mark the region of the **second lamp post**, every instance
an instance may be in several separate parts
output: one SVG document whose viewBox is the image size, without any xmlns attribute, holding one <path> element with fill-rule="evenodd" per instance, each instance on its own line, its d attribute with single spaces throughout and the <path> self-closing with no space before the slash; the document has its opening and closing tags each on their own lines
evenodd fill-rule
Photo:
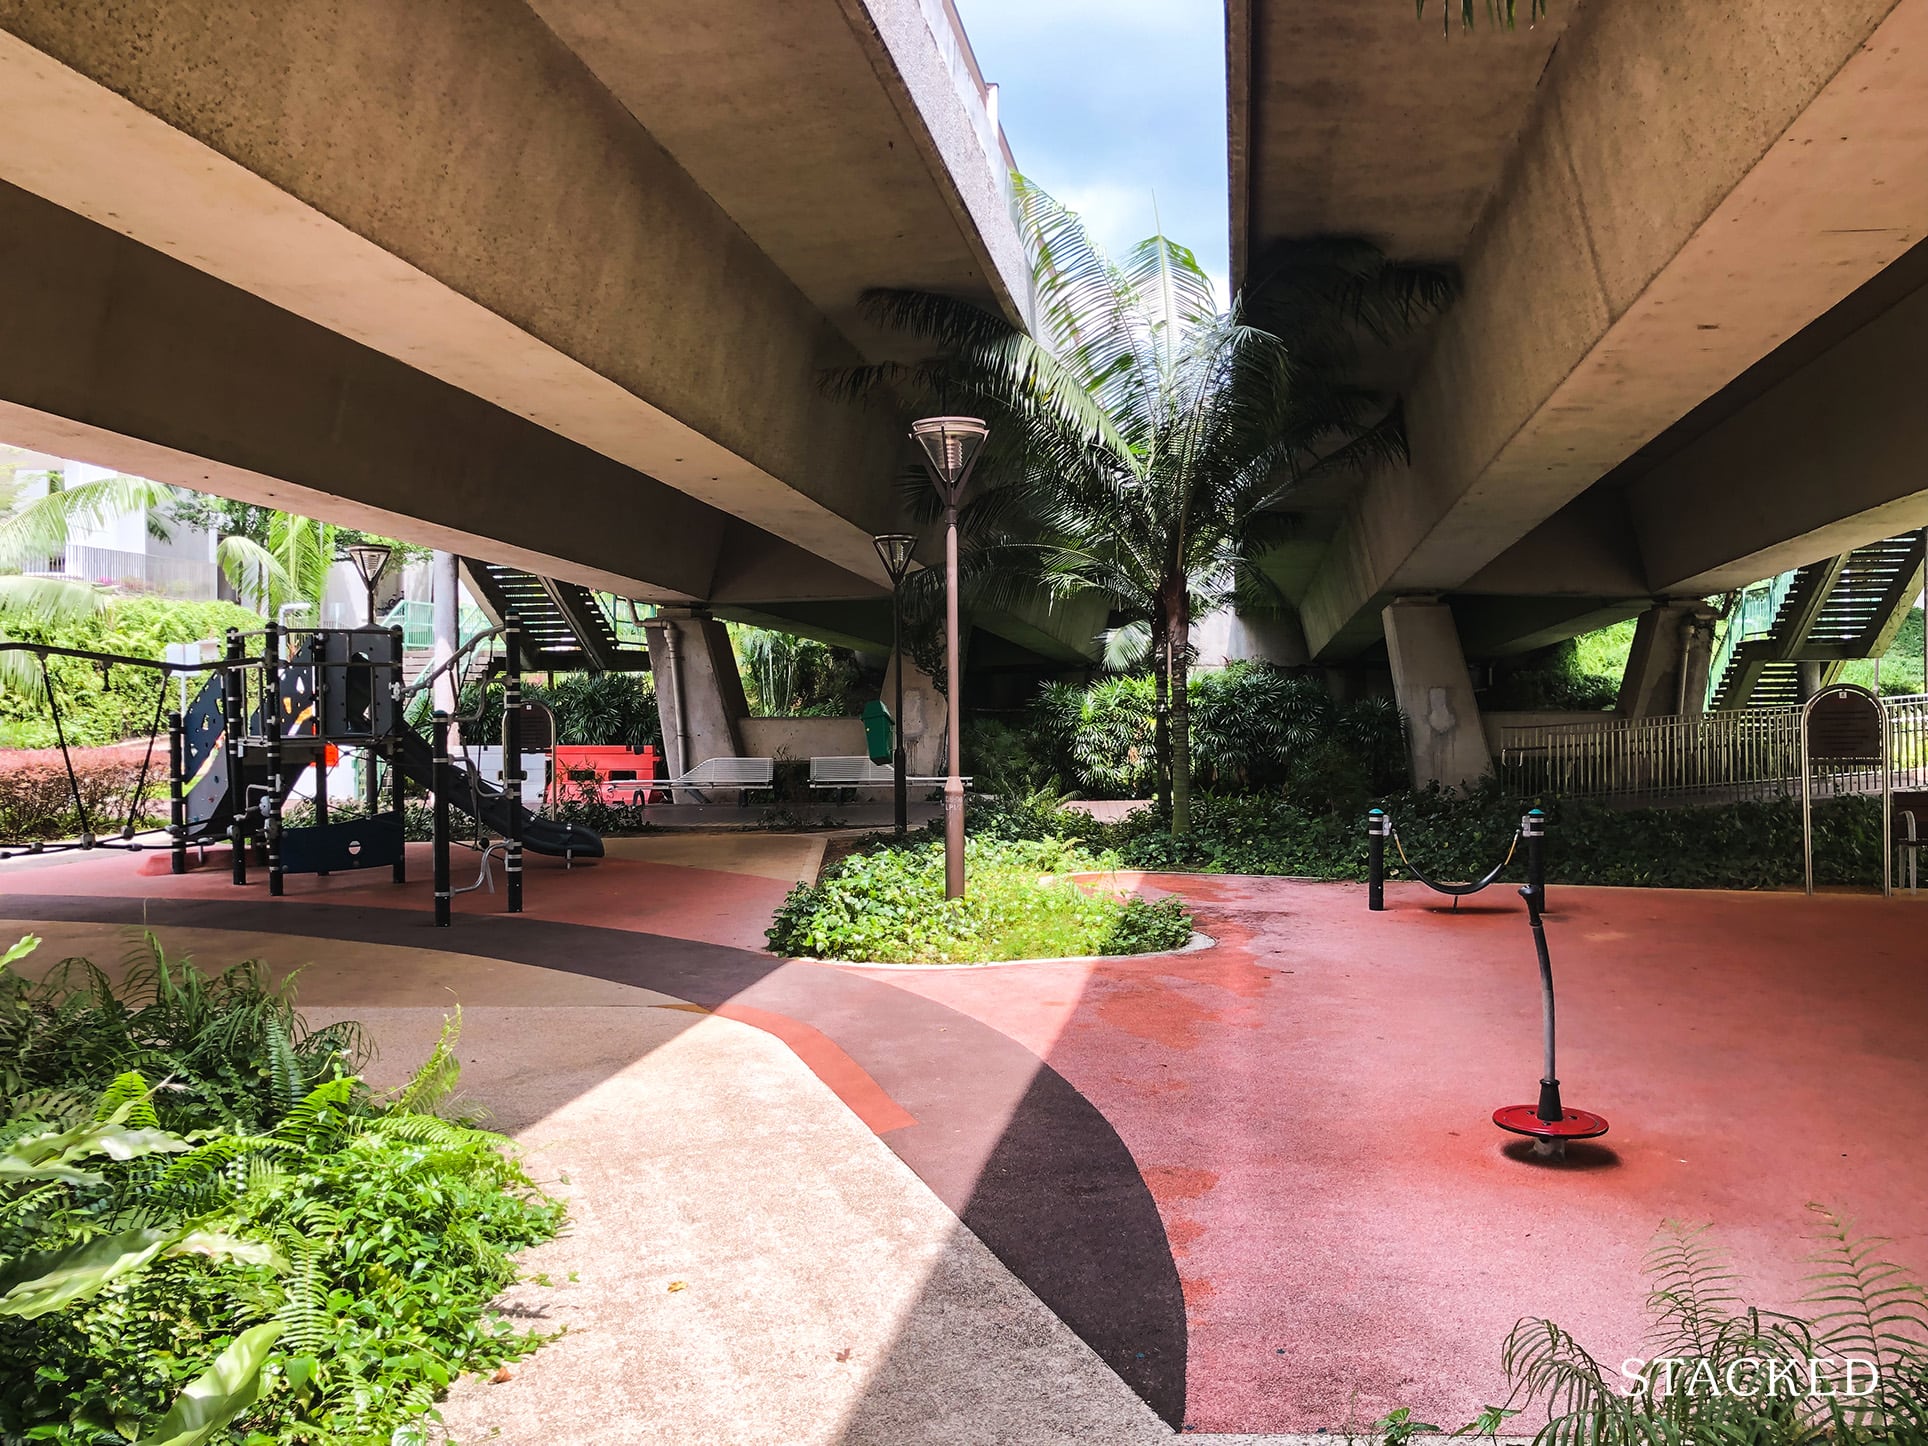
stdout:
<svg viewBox="0 0 1928 1446">
<path fill-rule="evenodd" d="M 894 830 L 900 835 L 907 833 L 907 758 L 903 737 L 903 680 L 901 586 L 912 559 L 916 538 L 909 534 L 883 534 L 872 539 L 892 585 L 892 669 L 895 680 L 893 723 Z"/>
<path fill-rule="evenodd" d="M 946 611 L 948 724 L 946 742 L 948 767 L 944 790 L 946 897 L 962 897 L 965 891 L 964 844 L 964 789 L 961 775 L 960 642 L 958 575 L 958 504 L 989 433 L 984 420 L 967 417 L 935 417 L 914 422 L 911 429 L 944 507 L 946 520 Z"/>
</svg>

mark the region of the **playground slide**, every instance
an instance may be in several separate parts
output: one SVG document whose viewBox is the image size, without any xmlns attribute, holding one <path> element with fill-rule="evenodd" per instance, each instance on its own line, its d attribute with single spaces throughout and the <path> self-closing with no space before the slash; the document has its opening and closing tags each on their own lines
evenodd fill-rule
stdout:
<svg viewBox="0 0 1928 1446">
<path fill-rule="evenodd" d="M 450 805 L 464 812 L 471 812 L 471 801 L 476 802 L 480 821 L 495 833 L 506 836 L 512 813 L 520 817 L 522 846 L 529 851 L 558 857 L 599 858 L 605 853 L 601 837 L 588 828 L 534 815 L 493 784 L 477 779 L 473 791 L 465 784 L 450 792 Z M 418 734 L 405 730 L 402 734 L 397 759 L 405 775 L 425 788 L 433 788 L 433 746 Z"/>
</svg>

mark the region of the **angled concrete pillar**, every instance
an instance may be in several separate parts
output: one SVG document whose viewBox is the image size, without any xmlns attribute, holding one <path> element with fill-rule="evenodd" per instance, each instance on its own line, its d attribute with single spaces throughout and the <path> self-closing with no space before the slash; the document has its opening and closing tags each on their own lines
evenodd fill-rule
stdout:
<svg viewBox="0 0 1928 1446">
<path fill-rule="evenodd" d="M 923 671 L 906 655 L 904 659 L 904 690 L 903 713 L 899 725 L 907 756 L 907 770 L 910 775 L 932 777 L 941 775 L 947 768 L 946 735 L 948 713 L 946 700 L 931 676 Z M 895 705 L 895 660 L 887 665 L 880 696 L 888 708 Z"/>
<path fill-rule="evenodd" d="M 1616 713 L 1621 717 L 1642 718 L 1683 713 L 1694 717 L 1704 712 L 1713 645 L 1714 614 L 1699 601 L 1659 602 L 1640 615 L 1616 704 Z"/>
<path fill-rule="evenodd" d="M 1413 783 L 1421 787 L 1435 783 L 1445 787 L 1470 788 L 1492 769 L 1470 676 L 1451 611 L 1445 603 L 1433 598 L 1401 598 L 1384 607 L 1382 616 L 1397 701 L 1406 725 Z"/>
<path fill-rule="evenodd" d="M 645 624 L 663 733 L 666 766 L 671 776 L 679 776 L 707 758 L 743 756 L 739 723 L 748 711 L 734 652 L 724 623 L 683 609 L 663 609 Z"/>
</svg>

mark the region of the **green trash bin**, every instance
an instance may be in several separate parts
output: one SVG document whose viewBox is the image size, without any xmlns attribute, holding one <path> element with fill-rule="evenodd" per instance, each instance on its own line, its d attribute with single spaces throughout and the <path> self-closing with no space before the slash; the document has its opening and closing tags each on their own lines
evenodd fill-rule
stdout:
<svg viewBox="0 0 1928 1446">
<path fill-rule="evenodd" d="M 890 712 L 881 700 L 871 700 L 864 705 L 862 716 L 870 761 L 878 765 L 886 765 L 892 761 L 895 741 L 894 721 Z"/>
</svg>

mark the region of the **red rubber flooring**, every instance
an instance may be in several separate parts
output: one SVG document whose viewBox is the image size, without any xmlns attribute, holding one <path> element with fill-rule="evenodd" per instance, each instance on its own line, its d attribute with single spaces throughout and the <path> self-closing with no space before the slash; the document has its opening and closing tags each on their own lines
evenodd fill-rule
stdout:
<svg viewBox="0 0 1928 1446">
<path fill-rule="evenodd" d="M 1895 1242 L 1897 1256 L 1928 1273 L 1928 1165 L 1919 1110 L 1928 1093 L 1928 906 L 1903 899 L 1555 888 L 1548 922 L 1561 1014 L 1560 1069 L 1568 1102 L 1606 1115 L 1613 1131 L 1557 1168 L 1531 1163 L 1489 1123 L 1493 1108 L 1537 1097 L 1540 997 L 1524 907 L 1507 891 L 1451 916 L 1416 886 L 1390 888 L 1387 913 L 1368 914 L 1362 887 L 1194 877 L 1159 881 L 1189 896 L 1218 950 L 1135 964 L 890 974 L 889 979 L 1022 1039 L 1106 1115 L 1156 1197 L 1183 1286 L 1189 1339 L 1186 1421 L 1199 1431 L 1332 1430 L 1410 1403 L 1428 1420 L 1456 1425 L 1504 1395 L 1498 1346 L 1520 1316 L 1556 1318 L 1613 1365 L 1642 1351 L 1642 1257 L 1662 1220 L 1712 1221 L 1765 1303 L 1790 1304 L 1801 1294 L 1810 1200 L 1828 1204 Z"/>
<path fill-rule="evenodd" d="M 1521 1315 L 1557 1318 L 1610 1364 L 1643 1353 L 1640 1260 L 1663 1219 L 1713 1222 L 1765 1305 L 1791 1305 L 1800 1294 L 1809 1200 L 1836 1206 L 1928 1273 L 1928 1168 L 1917 1111 L 1928 1092 L 1928 903 L 1863 897 L 1553 889 L 1548 929 L 1561 1003 L 1561 1073 L 1569 1103 L 1607 1115 L 1613 1132 L 1559 1168 L 1530 1163 L 1488 1121 L 1494 1107 L 1533 1099 L 1539 1070 L 1537 977 L 1521 904 L 1499 889 L 1453 916 L 1417 887 L 1390 887 L 1388 913 L 1368 915 L 1361 887 L 1224 878 L 1154 880 L 1189 896 L 1217 950 L 1134 962 L 938 970 L 860 970 L 759 960 L 747 950 L 783 889 L 766 879 L 626 861 L 530 874 L 530 920 L 496 918 L 501 900 L 472 896 L 453 938 L 417 926 L 423 891 L 369 878 L 291 881 L 286 901 L 232 889 L 220 875 L 150 876 L 123 855 L 0 876 L 33 909 L 132 915 L 145 895 L 193 922 L 418 941 L 650 983 L 785 1037 L 981 1237 L 1166 1417 L 1202 1432 L 1335 1430 L 1411 1403 L 1424 1419 L 1455 1424 L 1502 1395 L 1499 1342 Z"/>
</svg>

